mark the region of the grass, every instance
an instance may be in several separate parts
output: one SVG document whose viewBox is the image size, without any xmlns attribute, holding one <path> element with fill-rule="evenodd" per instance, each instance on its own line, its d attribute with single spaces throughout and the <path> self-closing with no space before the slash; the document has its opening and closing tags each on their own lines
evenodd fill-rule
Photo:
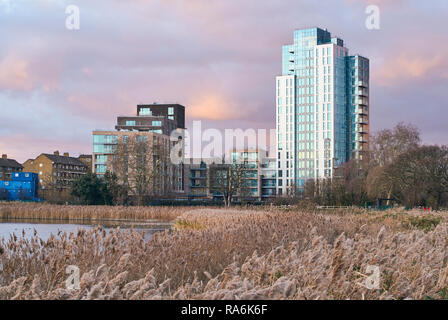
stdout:
<svg viewBox="0 0 448 320">
<path fill-rule="evenodd" d="M 413 216 L 409 216 L 403 223 L 404 226 L 411 229 L 416 228 L 424 231 L 427 232 L 434 229 L 441 221 L 442 219 L 443 218 L 435 216 L 429 215 L 428 216 L 418 217 Z"/>
<path fill-rule="evenodd" d="M 443 299 L 447 297 L 448 278 L 447 251 L 448 227 L 445 213 L 441 214 L 439 223 L 425 222 L 405 224 L 419 213 L 402 214 L 400 210 L 390 210 L 385 212 L 331 211 L 291 208 L 281 211 L 274 207 L 251 209 L 163 208 L 165 216 L 176 216 L 175 228 L 170 232 L 157 233 L 147 242 L 139 232 L 113 230 L 108 233 L 100 228 L 68 234 L 62 233 L 43 241 L 36 236 L 26 239 L 14 236 L 0 241 L 0 261 L 4 269 L 0 274 L 0 299 L 407 299 Z M 82 276 L 79 290 L 65 289 L 65 270 L 68 265 L 78 265 Z M 380 288 L 371 290 L 362 285 L 367 275 L 367 265 L 379 266 L 380 270 Z M 140 208 L 129 215 L 122 207 L 116 209 L 128 217 L 149 216 L 152 208 Z M 102 209 L 110 213 L 98 216 L 118 216 L 112 212 L 115 208 Z M 138 210 L 149 210 L 139 215 Z"/>
</svg>

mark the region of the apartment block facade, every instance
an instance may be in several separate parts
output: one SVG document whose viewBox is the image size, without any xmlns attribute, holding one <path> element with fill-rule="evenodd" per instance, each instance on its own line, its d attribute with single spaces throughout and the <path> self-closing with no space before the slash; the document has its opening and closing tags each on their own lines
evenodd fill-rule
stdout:
<svg viewBox="0 0 448 320">
<path fill-rule="evenodd" d="M 277 195 L 284 195 L 296 189 L 303 190 L 305 184 L 308 179 L 332 178 L 336 168 L 351 159 L 361 159 L 368 148 L 369 124 L 369 60 L 359 55 L 350 56 L 341 38 L 331 36 L 329 31 L 318 28 L 294 30 L 294 43 L 282 47 L 282 75 L 276 77 L 277 175 Z"/>
<path fill-rule="evenodd" d="M 243 150 L 233 150 L 230 155 L 233 163 L 239 165 L 238 170 L 240 170 L 241 179 L 240 183 L 241 187 L 241 194 L 234 194 L 234 200 L 253 201 L 269 201 L 275 198 L 276 194 L 276 158 L 269 157 L 265 151 L 254 149 L 245 149 Z M 186 194 L 190 200 L 206 199 L 222 200 L 222 194 L 217 183 L 221 183 L 226 180 L 218 179 L 215 175 L 226 175 L 233 169 L 232 164 L 224 163 L 222 159 L 213 159 L 185 159 L 185 177 L 186 185 L 185 190 Z"/>
<path fill-rule="evenodd" d="M 9 159 L 7 155 L 8 154 L 3 154 L 1 158 L 0 159 L 0 180 L 2 180 L 6 181 L 11 179 L 11 176 L 13 172 L 18 172 L 22 171 L 23 167 L 20 163 L 13 159 Z"/>
<path fill-rule="evenodd" d="M 174 192 L 178 192 L 182 191 L 183 182 L 182 166 L 178 165 L 172 164 L 170 158 L 170 152 L 175 142 L 171 141 L 169 136 L 152 132 L 98 131 L 93 131 L 94 163 L 94 172 L 101 177 L 108 171 L 116 174 L 121 183 L 128 185 L 131 190 L 135 189 L 140 178 L 146 179 L 151 185 L 148 189 L 148 195 L 167 195 Z"/>
<path fill-rule="evenodd" d="M 150 195 L 165 195 L 183 191 L 184 185 L 183 165 L 173 164 L 170 160 L 170 153 L 177 141 L 173 141 L 170 137 L 172 132 L 185 127 L 185 107 L 177 104 L 170 104 L 162 105 L 154 104 L 152 105 L 137 105 L 137 116 L 121 116 L 117 117 L 116 131 L 104 130 L 97 130 L 93 132 L 93 162 L 92 171 L 101 177 L 108 171 L 115 173 L 122 182 L 128 185 L 130 191 L 136 188 L 139 179 L 137 175 L 146 171 L 146 179 L 151 180 L 152 185 Z"/>
<path fill-rule="evenodd" d="M 61 156 L 58 150 L 51 154 L 43 153 L 34 159 L 30 159 L 23 163 L 23 170 L 26 172 L 37 173 L 39 185 L 38 192 L 40 197 L 44 199 L 53 199 L 66 200 L 70 198 L 70 192 L 73 182 L 89 172 L 89 166 L 77 157 L 70 157 L 69 153 L 65 153 Z"/>
</svg>

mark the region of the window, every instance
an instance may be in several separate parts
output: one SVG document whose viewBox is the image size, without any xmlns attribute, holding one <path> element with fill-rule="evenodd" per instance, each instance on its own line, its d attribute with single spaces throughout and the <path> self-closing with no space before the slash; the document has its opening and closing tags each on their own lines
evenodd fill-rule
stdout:
<svg viewBox="0 0 448 320">
<path fill-rule="evenodd" d="M 152 121 L 152 126 L 162 126 L 162 121 Z"/>
<path fill-rule="evenodd" d="M 95 162 L 98 164 L 103 164 L 107 163 L 107 155 L 95 155 Z"/>
<path fill-rule="evenodd" d="M 137 136 L 137 142 L 146 142 L 146 136 Z"/>
<path fill-rule="evenodd" d="M 148 107 L 144 107 L 146 108 L 141 108 L 139 114 L 141 116 L 151 116 L 152 114 L 152 112 L 150 108 Z"/>
<path fill-rule="evenodd" d="M 94 147 L 94 153 L 113 153 L 116 151 L 117 147 L 116 145 L 111 145 L 95 144 Z"/>
<path fill-rule="evenodd" d="M 136 121 L 132 120 L 128 120 L 127 122 L 126 120 L 126 126 L 135 126 L 136 125 Z"/>
<path fill-rule="evenodd" d="M 168 115 L 174 115 L 174 107 L 169 107 L 168 110 Z"/>
<path fill-rule="evenodd" d="M 107 170 L 107 166 L 103 164 L 99 164 L 101 165 L 96 165 L 95 168 L 95 172 L 98 173 L 105 173 Z"/>
<path fill-rule="evenodd" d="M 116 144 L 118 139 L 118 136 L 114 135 L 94 135 L 94 144 Z"/>
</svg>

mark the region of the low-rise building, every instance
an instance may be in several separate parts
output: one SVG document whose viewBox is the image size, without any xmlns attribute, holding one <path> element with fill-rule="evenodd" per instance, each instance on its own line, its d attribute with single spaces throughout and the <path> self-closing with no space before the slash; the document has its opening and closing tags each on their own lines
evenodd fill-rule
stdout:
<svg viewBox="0 0 448 320">
<path fill-rule="evenodd" d="M 0 159 L 0 180 L 2 180 L 6 181 L 11 179 L 11 176 L 12 172 L 18 172 L 22 171 L 23 167 L 20 163 L 13 159 L 9 159 L 7 155 L 5 154 L 4 153 Z"/>
<path fill-rule="evenodd" d="M 32 172 L 38 174 L 39 182 L 39 196 L 45 199 L 65 200 L 70 198 L 70 190 L 73 182 L 89 172 L 89 166 L 78 158 L 70 157 L 69 153 L 59 154 L 59 151 L 56 151 L 52 154 L 43 153 L 34 159 L 30 159 L 25 162 L 23 166 L 25 172 Z"/>
<path fill-rule="evenodd" d="M 92 158 L 93 158 L 91 154 L 87 155 L 86 154 L 82 154 L 77 158 L 80 160 L 87 165 L 88 165 L 89 169 L 89 172 L 93 172 L 93 162 Z"/>
<path fill-rule="evenodd" d="M 204 159 L 186 158 L 188 159 L 184 159 L 183 167 L 184 171 L 184 179 L 185 183 L 184 190 L 186 197 L 190 200 L 208 200 L 212 198 L 212 195 L 210 191 L 210 178 L 209 180 L 210 169 L 209 171 L 211 165 L 222 163 L 221 159 L 206 158 Z"/>
<path fill-rule="evenodd" d="M 190 200 L 208 199 L 219 200 L 223 200 L 223 185 L 228 186 L 230 185 L 230 189 L 238 190 L 233 196 L 233 201 L 270 201 L 276 197 L 276 159 L 268 157 L 267 152 L 257 149 L 246 149 L 231 152 L 231 163 L 223 163 L 222 159 L 185 159 L 184 167 L 185 171 L 184 175 L 186 183 L 185 188 L 185 193 Z"/>
</svg>

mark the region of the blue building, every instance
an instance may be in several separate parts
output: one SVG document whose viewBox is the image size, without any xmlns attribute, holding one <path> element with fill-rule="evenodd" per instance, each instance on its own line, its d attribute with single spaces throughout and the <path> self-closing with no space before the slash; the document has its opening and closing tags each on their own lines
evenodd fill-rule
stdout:
<svg viewBox="0 0 448 320">
<path fill-rule="evenodd" d="M 26 172 L 12 172 L 10 181 L 0 181 L 0 200 L 19 201 L 38 201 L 37 195 L 38 185 L 38 174 L 34 173 Z"/>
<path fill-rule="evenodd" d="M 282 46 L 282 75 L 276 77 L 276 117 L 277 139 L 277 195 L 285 195 L 294 188 L 303 190 L 306 181 L 310 179 L 332 178 L 337 168 L 351 159 L 362 159 L 368 149 L 369 137 L 369 60 L 359 55 L 350 55 L 342 39 L 332 36 L 326 29 L 314 28 L 294 30 L 294 43 Z"/>
</svg>

